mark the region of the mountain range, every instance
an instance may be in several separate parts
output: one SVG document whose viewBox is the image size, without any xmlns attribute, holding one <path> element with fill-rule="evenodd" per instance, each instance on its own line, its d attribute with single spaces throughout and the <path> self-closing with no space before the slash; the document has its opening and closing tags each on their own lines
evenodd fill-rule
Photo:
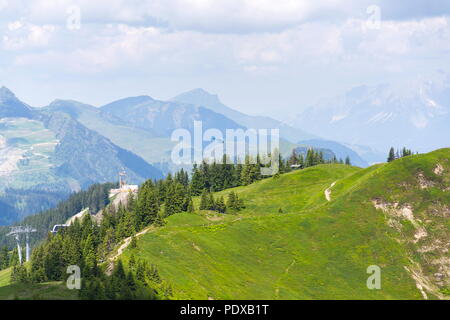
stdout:
<svg viewBox="0 0 450 320">
<path fill-rule="evenodd" d="M 103 182 L 118 181 L 118 171 L 125 169 L 131 181 L 138 183 L 150 178 L 160 178 L 164 175 L 157 169 L 135 154 L 118 146 L 105 137 L 94 131 L 89 129 L 69 115 L 61 112 L 50 112 L 44 109 L 33 108 L 23 103 L 9 90 L 3 87 L 0 92 L 0 208 L 4 209 L 5 213 L 0 214 L 0 224 L 10 223 L 26 215 L 43 210 L 53 205 L 72 192 L 85 188 L 94 183 Z"/>
<path fill-rule="evenodd" d="M 210 128 L 217 128 L 224 134 L 226 129 L 279 129 L 281 138 L 280 145 L 281 151 L 286 157 L 295 147 L 302 146 L 321 148 L 322 144 L 328 142 L 313 135 L 292 127 L 272 118 L 247 115 L 224 105 L 219 99 L 217 95 L 211 94 L 202 89 L 193 89 L 167 101 L 158 100 L 148 96 L 129 97 L 115 101 L 103 106 L 97 107 L 70 100 L 56 100 L 43 109 L 53 112 L 57 111 L 66 113 L 87 127 L 96 131 L 118 145 L 135 153 L 166 172 L 176 168 L 171 162 L 170 156 L 174 143 L 170 139 L 171 133 L 178 128 L 184 128 L 192 132 L 194 120 L 201 120 L 204 131 Z M 334 141 L 330 149 L 345 158 L 348 154 L 355 165 L 366 167 L 368 163 L 355 152 L 344 145 Z"/>
<path fill-rule="evenodd" d="M 82 189 L 96 182 L 116 181 L 118 172 L 123 168 L 127 170 L 130 181 L 137 184 L 149 177 L 158 178 L 180 167 L 171 162 L 171 153 L 175 142 L 171 141 L 171 133 L 179 127 L 192 131 L 194 120 L 202 121 L 203 129 L 215 128 L 225 133 L 225 129 L 280 129 L 280 152 L 287 157 L 293 149 L 306 150 L 312 147 L 342 159 L 349 156 L 352 164 L 366 168 L 370 163 L 384 161 L 385 153 L 389 146 L 410 146 L 415 150 L 446 146 L 449 134 L 449 79 L 438 85 L 434 83 L 421 86 L 418 94 L 399 95 L 393 87 L 386 85 L 373 87 L 363 86 L 355 88 L 339 97 L 324 101 L 308 109 L 288 124 L 269 117 L 248 115 L 223 104 L 218 96 L 201 89 L 195 89 L 178 95 L 168 101 L 158 100 L 148 96 L 127 97 L 98 107 L 73 100 L 55 100 L 46 107 L 36 108 L 23 103 L 5 86 L 0 89 L 0 204 L 5 217 L 0 223 L 8 223 L 21 217 L 47 208 L 71 192 Z M 26 199 L 33 192 L 33 200 Z"/>
<path fill-rule="evenodd" d="M 326 138 L 344 142 L 350 145 L 364 145 L 380 151 L 386 150 L 391 146 L 399 148 L 405 146 L 419 152 L 427 152 L 439 148 L 449 146 L 450 128 L 450 76 L 445 76 L 433 81 L 420 81 L 410 86 L 407 90 L 399 88 L 393 85 L 385 84 L 374 86 L 358 86 L 339 96 L 323 100 L 295 117 L 290 124 Z"/>
</svg>

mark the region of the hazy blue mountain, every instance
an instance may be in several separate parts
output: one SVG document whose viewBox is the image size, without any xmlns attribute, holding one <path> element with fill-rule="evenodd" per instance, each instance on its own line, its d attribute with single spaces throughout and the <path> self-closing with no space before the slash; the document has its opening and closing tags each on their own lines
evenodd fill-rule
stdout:
<svg viewBox="0 0 450 320">
<path fill-rule="evenodd" d="M 72 100 L 56 100 L 47 107 L 42 109 L 51 112 L 63 112 L 69 115 L 88 128 L 106 137 L 115 144 L 138 155 L 150 163 L 156 163 L 168 161 L 173 144 L 168 137 L 161 137 L 150 128 L 143 129 L 134 127 L 134 125 L 116 116 L 97 107 Z"/>
<path fill-rule="evenodd" d="M 329 161 L 331 160 L 336 156 L 338 160 L 339 159 L 333 151 L 327 148 L 315 147 L 314 149 L 317 151 L 322 152 L 324 160 Z M 304 159 L 306 158 L 308 150 L 310 149 L 310 146 L 308 145 L 304 145 L 297 147 L 294 149 L 296 154 L 298 155 L 302 155 Z"/>
<path fill-rule="evenodd" d="M 209 93 L 202 89 L 195 89 L 181 94 L 173 98 L 172 101 L 180 101 L 206 107 L 223 114 L 233 120 L 249 128 L 279 128 L 281 138 L 293 142 L 302 141 L 296 144 L 306 145 L 307 143 L 308 147 L 313 147 L 317 149 L 323 148 L 327 148 L 331 150 L 339 157 L 345 154 L 344 158 L 349 155 L 353 164 L 366 167 L 368 165 L 367 161 L 363 160 L 356 152 L 345 146 L 337 142 L 331 141 L 326 141 L 317 137 L 321 135 L 320 131 L 316 132 L 317 136 L 305 132 L 305 131 L 292 127 L 274 119 L 268 117 L 252 116 L 245 114 L 228 107 L 222 103 L 217 95 Z M 289 154 L 290 150 L 284 153 Z M 296 146 L 290 146 L 291 149 Z"/>
<path fill-rule="evenodd" d="M 244 128 L 245 127 L 232 120 L 228 116 L 247 116 L 231 109 L 221 104 L 216 95 L 211 95 L 200 89 L 192 90 L 190 96 L 197 98 L 205 107 L 188 103 L 172 101 L 168 102 L 156 100 L 148 96 L 131 97 L 118 100 L 98 108 L 75 101 L 63 100 L 56 100 L 45 109 L 52 112 L 59 111 L 70 115 L 87 127 L 98 132 L 112 141 L 116 144 L 141 156 L 147 161 L 163 167 L 165 171 L 175 168 L 170 163 L 170 155 L 173 144 L 169 139 L 172 132 L 178 128 L 185 128 L 192 131 L 193 120 L 202 120 L 204 130 L 211 128 L 217 128 L 224 133 L 226 129 Z M 334 153 L 345 156 L 349 155 L 355 165 L 368 166 L 366 162 L 354 152 L 339 143 L 330 142 L 327 146 L 333 148 Z M 289 155 L 291 151 L 297 145 L 282 138 L 280 142 L 283 156 Z M 308 147 L 322 148 L 323 141 L 316 139 L 310 139 Z M 276 127 L 273 121 L 268 127 Z M 211 106 L 216 106 L 213 111 L 208 108 Z M 220 112 L 227 112 L 227 117 Z"/>
<path fill-rule="evenodd" d="M 213 127 L 223 132 L 227 129 L 244 128 L 244 126 L 237 123 L 228 117 L 209 108 L 180 102 L 155 100 L 147 96 L 124 98 L 101 107 L 101 110 L 119 118 L 133 127 L 145 130 L 151 130 L 161 137 L 170 137 L 174 129 L 183 128 L 192 131 L 194 120 L 201 120 L 203 125 L 203 131 Z"/>
<path fill-rule="evenodd" d="M 263 116 L 254 116 L 248 115 L 233 109 L 223 104 L 217 95 L 211 94 L 202 89 L 199 88 L 180 94 L 170 100 L 174 101 L 178 101 L 208 108 L 229 118 L 247 128 L 261 129 L 267 129 L 276 128 L 280 129 L 280 136 L 283 138 L 288 140 L 293 143 L 300 140 L 313 139 L 319 137 L 296 128 L 290 126 L 272 118 Z"/>
<path fill-rule="evenodd" d="M 123 98 L 99 108 L 71 100 L 56 100 L 43 109 L 50 113 L 57 112 L 63 112 L 89 128 L 108 138 L 115 144 L 140 156 L 148 162 L 167 172 L 177 168 L 171 162 L 171 152 L 175 144 L 170 138 L 172 133 L 175 129 L 182 128 L 192 131 L 194 120 L 201 120 L 203 125 L 203 131 L 212 128 L 217 128 L 225 134 L 225 129 L 243 128 L 242 126 L 222 115 L 205 108 L 184 103 L 159 101 L 147 96 Z"/>
<path fill-rule="evenodd" d="M 161 178 L 162 176 L 160 172 L 140 157 L 114 144 L 108 139 L 96 132 L 87 128 L 77 121 L 63 113 L 57 112 L 52 113 L 43 113 L 41 119 L 46 127 L 55 133 L 59 142 L 55 149 L 53 160 L 61 165 L 55 168 L 56 172 L 61 175 L 67 176 L 80 182 L 82 189 L 93 183 L 115 181 L 118 173 L 122 168 L 126 169 L 129 180 L 137 183 L 149 178 Z"/>
<path fill-rule="evenodd" d="M 5 87 L 0 87 L 0 118 L 7 117 L 18 117 L 31 118 L 33 113 L 32 108 L 26 104 L 20 101 L 9 89 Z"/>
<path fill-rule="evenodd" d="M 316 148 L 321 148 L 331 150 L 338 159 L 346 160 L 344 159 L 349 155 L 352 165 L 363 167 L 367 167 L 369 164 L 354 151 L 348 147 L 344 145 L 334 141 L 315 139 L 313 140 L 306 140 L 298 142 L 298 144 L 303 144 L 315 147 Z"/>
<path fill-rule="evenodd" d="M 450 76 L 431 82 L 421 82 L 406 89 L 400 89 L 390 85 L 368 86 L 362 86 L 356 87 L 340 96 L 325 100 L 308 109 L 296 117 L 293 124 L 329 139 L 343 141 L 353 145 L 367 145 L 378 150 L 386 151 L 390 146 L 399 147 L 405 146 L 416 151 L 424 152 L 450 145 Z"/>
</svg>

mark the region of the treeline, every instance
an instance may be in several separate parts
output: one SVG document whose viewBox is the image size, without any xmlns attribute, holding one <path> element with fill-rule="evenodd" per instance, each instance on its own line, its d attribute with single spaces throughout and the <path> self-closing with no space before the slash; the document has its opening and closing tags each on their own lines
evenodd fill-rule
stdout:
<svg viewBox="0 0 450 320">
<path fill-rule="evenodd" d="M 388 155 L 387 162 L 391 162 L 397 159 L 412 155 L 414 154 L 411 150 L 404 147 L 400 150 L 396 150 L 392 147 L 391 147 Z M 415 153 L 418 154 L 418 152 Z"/>
<path fill-rule="evenodd" d="M 253 157 L 247 156 L 245 160 L 244 164 L 228 164 L 225 154 L 220 164 L 215 162 L 209 163 L 203 161 L 200 165 L 194 164 L 191 177 L 190 189 L 193 196 L 198 196 L 205 190 L 215 192 L 234 187 L 247 185 L 270 176 L 261 176 L 261 168 L 266 167 L 261 160 L 259 156 Z M 323 152 L 310 147 L 304 155 L 293 150 L 291 156 L 284 160 L 279 154 L 278 159 L 279 173 L 285 173 L 292 170 L 291 165 L 298 165 L 304 168 L 327 163 L 338 163 L 352 165 L 348 155 L 345 160 L 337 159 L 335 155 L 331 160 L 325 160 Z"/>
<path fill-rule="evenodd" d="M 200 165 L 194 164 L 191 177 L 190 188 L 192 195 L 197 196 L 201 194 L 205 190 L 215 192 L 243 185 L 247 185 L 259 180 L 262 179 L 261 173 L 261 169 L 264 165 L 262 164 L 259 156 L 254 159 L 247 156 L 245 160 L 244 164 L 238 163 L 236 164 L 232 163 L 224 156 L 221 163 L 214 162 L 210 163 L 203 161 Z"/>
<path fill-rule="evenodd" d="M 292 153 L 285 163 L 280 160 L 281 165 L 280 166 L 280 171 L 287 171 L 291 170 L 291 165 L 298 165 L 303 168 L 309 167 L 321 164 L 332 163 L 336 163 L 350 165 L 352 164 L 348 155 L 345 160 L 341 159 L 338 160 L 334 153 L 332 158 L 328 160 L 325 159 L 323 151 L 317 150 L 313 148 L 309 148 L 305 154 L 301 153 L 297 153 L 295 149 L 292 152 Z"/>
</svg>

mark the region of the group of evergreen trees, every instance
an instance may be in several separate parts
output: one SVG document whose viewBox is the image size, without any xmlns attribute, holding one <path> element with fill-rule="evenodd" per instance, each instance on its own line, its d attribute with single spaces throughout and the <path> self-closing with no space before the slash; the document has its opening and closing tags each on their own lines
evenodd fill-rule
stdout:
<svg viewBox="0 0 450 320">
<path fill-rule="evenodd" d="M 238 163 L 231 163 L 230 162 L 225 155 L 221 163 L 214 162 L 210 163 L 203 161 L 200 165 L 194 164 L 191 177 L 190 188 L 193 196 L 198 196 L 205 190 L 215 192 L 234 187 L 243 185 L 247 185 L 261 179 L 261 169 L 263 166 L 258 155 L 255 159 L 248 156 L 246 158 L 244 164 Z"/>
<path fill-rule="evenodd" d="M 98 225 L 89 214 L 84 216 L 81 221 L 77 219 L 70 227 L 63 229 L 54 235 L 49 234 L 47 240 L 33 250 L 29 268 L 18 264 L 14 266 L 11 281 L 37 283 L 49 281 L 64 281 L 67 277 L 66 271 L 69 265 L 76 265 L 80 267 L 82 278 L 82 289 L 79 293 L 81 299 L 131 299 L 138 298 L 153 299 L 161 296 L 149 283 L 150 277 L 140 275 L 136 278 L 135 272 L 131 269 L 127 274 L 120 261 L 111 276 L 106 276 L 100 267 L 101 263 L 106 261 L 107 256 L 118 243 L 124 238 L 132 235 L 144 226 L 144 221 L 140 220 L 140 216 L 133 214 L 137 202 L 131 194 L 127 206 L 120 205 L 116 211 L 111 205 L 105 210 L 102 222 Z M 147 266 L 143 265 L 144 275 L 156 273 L 154 270 L 148 270 Z"/>
<path fill-rule="evenodd" d="M 170 287 L 164 284 L 159 275 L 158 271 L 155 266 L 149 267 L 146 262 L 140 260 L 136 262 L 133 258 L 129 263 L 128 273 L 124 267 L 120 259 L 114 267 L 113 273 L 109 276 L 102 274 L 94 278 L 85 279 L 79 294 L 80 298 L 86 300 L 126 300 L 141 299 L 149 300 L 166 299 L 170 297 L 171 293 Z"/>
<path fill-rule="evenodd" d="M 395 148 L 391 147 L 388 155 L 387 162 L 391 162 L 397 159 L 408 156 L 413 155 L 413 153 L 411 150 L 404 147 L 400 150 L 397 149 L 395 152 Z"/>
<path fill-rule="evenodd" d="M 227 199 L 226 204 L 223 195 L 215 199 L 212 193 L 204 189 L 201 195 L 200 202 L 199 210 L 212 210 L 221 213 L 231 212 L 235 212 L 245 208 L 243 201 L 239 198 L 237 194 L 233 191 L 229 193 Z"/>
<path fill-rule="evenodd" d="M 291 165 L 299 165 L 303 168 L 309 167 L 321 164 L 332 163 L 337 163 L 342 164 L 351 165 L 351 162 L 349 156 L 346 156 L 345 161 L 341 159 L 338 160 L 335 155 L 329 160 L 325 160 L 323 151 L 317 150 L 313 148 L 309 148 L 306 152 L 306 154 L 300 153 L 293 149 L 291 154 L 285 163 L 280 159 L 280 172 L 290 171 Z"/>
</svg>

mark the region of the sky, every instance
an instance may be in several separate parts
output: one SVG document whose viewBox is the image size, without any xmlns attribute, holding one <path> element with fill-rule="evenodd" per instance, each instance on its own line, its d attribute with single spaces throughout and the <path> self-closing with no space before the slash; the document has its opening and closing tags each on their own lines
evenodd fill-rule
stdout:
<svg viewBox="0 0 450 320">
<path fill-rule="evenodd" d="M 72 99 L 98 106 L 128 96 L 149 95 L 157 99 L 168 99 L 190 89 L 201 88 L 218 95 L 225 104 L 246 113 L 271 116 L 280 119 L 287 118 L 323 98 L 341 93 L 357 85 L 386 83 L 405 83 L 412 78 L 432 76 L 434 72 L 450 72 L 450 0 L 317 0 L 313 1 L 301 0 L 95 0 L 0 0 L 0 84 L 9 88 L 23 101 L 33 106 L 45 106 L 55 99 Z"/>
</svg>

